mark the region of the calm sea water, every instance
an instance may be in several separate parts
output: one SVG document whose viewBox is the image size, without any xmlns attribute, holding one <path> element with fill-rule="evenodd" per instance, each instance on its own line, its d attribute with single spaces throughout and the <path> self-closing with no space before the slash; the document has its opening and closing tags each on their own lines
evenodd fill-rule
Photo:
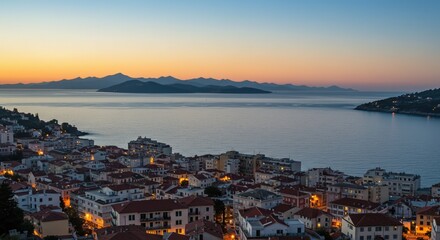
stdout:
<svg viewBox="0 0 440 240">
<path fill-rule="evenodd" d="M 54 119 L 71 123 L 83 130 L 92 133 L 88 137 L 94 139 L 97 145 L 115 145 L 126 148 L 129 141 L 140 136 L 146 136 L 172 145 L 174 151 L 188 156 L 197 154 L 218 153 L 230 150 L 236 150 L 246 153 L 262 153 L 274 157 L 289 157 L 301 161 L 304 169 L 315 167 L 330 167 L 341 170 L 348 174 L 361 175 L 369 168 L 380 167 L 394 171 L 404 171 L 422 175 L 422 186 L 429 186 L 440 181 L 440 119 L 413 116 L 366 112 L 351 110 L 358 104 L 394 95 L 390 93 L 372 93 L 317 96 L 313 95 L 280 94 L 258 95 L 190 94 L 158 95 L 99 93 L 88 90 L 7 90 L 1 89 L 0 94 L 0 104 L 10 109 L 15 107 L 24 112 L 38 113 L 41 119 L 49 120 Z"/>
</svg>

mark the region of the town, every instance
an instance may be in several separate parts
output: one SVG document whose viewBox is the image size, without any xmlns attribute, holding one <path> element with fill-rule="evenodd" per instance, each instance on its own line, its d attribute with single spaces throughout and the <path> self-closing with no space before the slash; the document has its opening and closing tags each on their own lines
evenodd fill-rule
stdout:
<svg viewBox="0 0 440 240">
<path fill-rule="evenodd" d="M 261 240 L 316 240 L 329 240 L 350 239 L 363 240 L 440 239 L 440 183 L 428 188 L 421 188 L 421 176 L 409 173 L 388 171 L 382 168 L 366 169 L 364 176 L 352 176 L 328 167 L 302 169 L 301 162 L 288 158 L 274 158 L 259 154 L 246 154 L 235 151 L 189 157 L 173 152 L 172 146 L 146 137 L 140 137 L 128 143 L 127 149 L 114 146 L 96 146 L 93 140 L 84 138 L 85 133 L 78 131 L 74 126 L 54 120 L 47 122 L 42 121 L 35 115 L 1 109 L 0 119 L 0 177 L 1 239 L 85 239 L 108 240 L 130 239 L 175 240 Z"/>
</svg>

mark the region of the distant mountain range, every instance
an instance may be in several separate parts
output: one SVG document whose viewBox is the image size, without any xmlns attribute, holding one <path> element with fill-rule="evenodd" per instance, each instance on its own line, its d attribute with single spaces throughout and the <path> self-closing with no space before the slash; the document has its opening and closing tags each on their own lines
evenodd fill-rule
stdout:
<svg viewBox="0 0 440 240">
<path fill-rule="evenodd" d="M 8 84 L 0 85 L 0 88 L 16 88 L 39 89 L 101 89 L 106 88 L 132 80 L 137 80 L 145 82 L 154 82 L 162 85 L 177 84 L 184 84 L 198 87 L 213 86 L 230 86 L 240 88 L 254 88 L 266 91 L 296 91 L 319 92 L 352 92 L 356 90 L 351 89 L 341 88 L 337 86 L 323 87 L 311 87 L 303 85 L 284 84 L 266 83 L 260 83 L 253 81 L 247 81 L 249 80 L 238 82 L 227 79 L 199 78 L 184 80 L 178 79 L 171 76 L 155 78 L 133 78 L 121 73 L 112 75 L 101 78 L 93 77 L 82 78 L 66 79 L 56 81 L 26 84 L 18 83 L 20 84 Z"/>
<path fill-rule="evenodd" d="M 373 111 L 381 112 L 398 113 L 416 115 L 431 116 L 440 117 L 440 88 L 436 89 L 427 90 L 422 92 L 405 94 L 397 97 L 393 97 L 381 100 L 371 102 L 360 105 L 355 108 L 356 110 Z"/>
<path fill-rule="evenodd" d="M 270 91 L 266 91 L 254 88 L 245 87 L 223 86 L 215 86 L 211 85 L 198 87 L 193 85 L 180 83 L 170 84 L 160 84 L 156 82 L 148 81 L 146 82 L 138 80 L 131 80 L 118 84 L 117 84 L 107 88 L 103 88 L 98 90 L 98 92 L 108 92 L 131 93 L 221 93 L 246 94 L 267 93 L 271 93 Z"/>
</svg>

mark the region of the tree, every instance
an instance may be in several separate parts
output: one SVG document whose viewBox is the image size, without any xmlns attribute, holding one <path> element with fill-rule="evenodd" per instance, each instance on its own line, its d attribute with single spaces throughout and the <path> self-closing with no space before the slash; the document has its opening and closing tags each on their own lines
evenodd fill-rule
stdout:
<svg viewBox="0 0 440 240">
<path fill-rule="evenodd" d="M 11 189 L 8 184 L 2 183 L 0 186 L 0 235 L 7 233 L 9 230 L 14 229 L 20 230 L 20 227 L 24 224 L 23 215 L 23 211 L 19 208 L 18 208 L 17 204 L 13 198 L 13 194 Z"/>
<path fill-rule="evenodd" d="M 208 195 L 208 197 L 218 197 L 222 196 L 222 192 L 217 187 L 213 186 L 208 186 L 210 187 L 206 187 L 204 193 Z"/>
<path fill-rule="evenodd" d="M 182 181 L 181 181 L 180 185 L 183 187 L 187 187 L 189 183 L 188 180 L 184 180 Z"/>
<path fill-rule="evenodd" d="M 42 239 L 44 240 L 56 240 L 60 239 L 56 236 L 47 236 Z"/>
<path fill-rule="evenodd" d="M 34 230 L 34 226 L 31 221 L 27 220 L 29 219 L 24 219 L 23 223 L 22 224 L 19 229 L 22 232 L 27 231 L 29 237 L 30 236 L 33 234 Z"/>
<path fill-rule="evenodd" d="M 85 232 L 83 228 L 84 220 L 85 219 L 80 218 L 77 211 L 73 208 L 72 207 L 68 207 L 66 208 L 65 208 L 64 212 L 68 215 L 69 221 L 72 225 L 77 233 L 81 236 L 85 235 Z"/>
<path fill-rule="evenodd" d="M 214 200 L 214 209 L 216 217 L 216 218 L 220 216 L 221 214 L 222 218 L 222 222 L 224 226 L 225 222 L 226 208 L 225 206 L 223 202 L 223 201 L 216 199 L 218 200 Z"/>
<path fill-rule="evenodd" d="M 333 239 L 330 234 L 329 232 L 322 228 L 318 229 L 317 228 L 316 233 L 317 233 L 322 236 L 324 236 L 325 240 L 331 240 Z"/>
<path fill-rule="evenodd" d="M 61 196 L 59 198 L 60 204 L 59 205 L 60 207 L 64 212 L 65 208 L 65 204 L 63 199 Z"/>
</svg>

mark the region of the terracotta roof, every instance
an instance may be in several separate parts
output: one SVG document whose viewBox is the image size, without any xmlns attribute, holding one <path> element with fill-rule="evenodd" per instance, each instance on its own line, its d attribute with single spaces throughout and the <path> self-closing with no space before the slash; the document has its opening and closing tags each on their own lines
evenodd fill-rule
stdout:
<svg viewBox="0 0 440 240">
<path fill-rule="evenodd" d="M 353 223 L 354 226 L 358 227 L 379 226 L 401 226 L 402 224 L 396 219 L 385 214 L 379 213 L 366 213 L 362 214 L 349 214 L 349 217 Z"/>
<path fill-rule="evenodd" d="M 273 208 L 273 211 L 277 213 L 283 213 L 288 211 L 293 208 L 294 208 L 296 207 L 291 205 L 280 203 L 282 204 L 279 204 Z"/>
<path fill-rule="evenodd" d="M 112 207 L 116 212 L 121 213 L 138 213 L 149 212 L 170 211 L 176 209 L 183 209 L 184 207 L 175 200 L 169 199 L 165 199 L 161 200 L 150 200 L 134 201 L 126 203 L 112 205 Z"/>
<path fill-rule="evenodd" d="M 42 211 L 31 214 L 32 217 L 42 222 L 47 222 L 54 221 L 67 220 L 68 218 L 68 217 L 65 213 L 52 211 L 48 210 L 44 210 L 46 211 Z"/>
<path fill-rule="evenodd" d="M 331 204 L 341 205 L 346 206 L 364 209 L 372 210 L 377 208 L 381 205 L 380 204 L 364 200 L 349 198 L 342 198 L 331 202 Z"/>
<path fill-rule="evenodd" d="M 296 189 L 290 188 L 285 188 L 278 191 L 282 194 L 284 194 L 292 196 L 308 196 L 308 194 L 302 192 Z"/>
<path fill-rule="evenodd" d="M 189 196 L 187 197 L 181 198 L 177 200 L 179 203 L 186 207 L 205 206 L 212 206 L 214 205 L 214 201 L 211 198 L 207 197 L 193 196 Z"/>
<path fill-rule="evenodd" d="M 417 211 L 417 215 L 423 215 L 436 216 L 440 216 L 440 206 L 427 206 L 422 208 Z"/>
<path fill-rule="evenodd" d="M 264 216 L 268 216 L 272 214 L 272 210 L 271 212 L 270 210 L 257 207 L 253 207 L 251 208 L 239 210 L 240 215 L 244 218 L 249 217 Z"/>
<path fill-rule="evenodd" d="M 130 178 L 135 177 L 136 174 L 132 172 L 123 172 L 121 173 L 117 173 L 109 174 L 108 177 L 115 178 L 115 179 L 119 179 Z"/>
<path fill-rule="evenodd" d="M 277 217 L 273 215 L 270 215 L 265 217 L 261 219 L 260 218 L 260 223 L 265 226 L 267 226 L 277 223 L 287 226 L 289 226 L 281 220 L 277 218 Z"/>
<path fill-rule="evenodd" d="M 174 233 L 172 233 L 168 235 L 163 238 L 165 240 L 188 240 L 191 238 L 188 236 L 182 235 L 172 232 Z"/>
<path fill-rule="evenodd" d="M 312 208 L 306 207 L 295 213 L 295 215 L 299 215 L 303 217 L 311 219 L 316 218 L 321 215 L 324 214 L 330 215 L 330 214 L 319 209 Z"/>
<path fill-rule="evenodd" d="M 139 187 L 133 185 L 127 184 L 120 184 L 118 185 L 114 185 L 106 186 L 109 188 L 114 191 L 119 191 L 133 189 L 138 189 Z"/>
<path fill-rule="evenodd" d="M 222 229 L 220 225 L 210 221 L 203 219 L 189 223 L 185 226 L 185 231 L 186 235 L 192 236 L 193 235 L 197 235 L 201 234 L 205 232 L 218 238 L 223 239 L 223 233 Z"/>
<path fill-rule="evenodd" d="M 99 240 L 124 240 L 128 239 L 133 240 L 143 240 L 147 239 L 152 240 L 162 240 L 162 235 L 147 234 L 145 228 L 141 226 L 129 225 L 127 226 L 114 226 L 95 230 Z"/>
</svg>

